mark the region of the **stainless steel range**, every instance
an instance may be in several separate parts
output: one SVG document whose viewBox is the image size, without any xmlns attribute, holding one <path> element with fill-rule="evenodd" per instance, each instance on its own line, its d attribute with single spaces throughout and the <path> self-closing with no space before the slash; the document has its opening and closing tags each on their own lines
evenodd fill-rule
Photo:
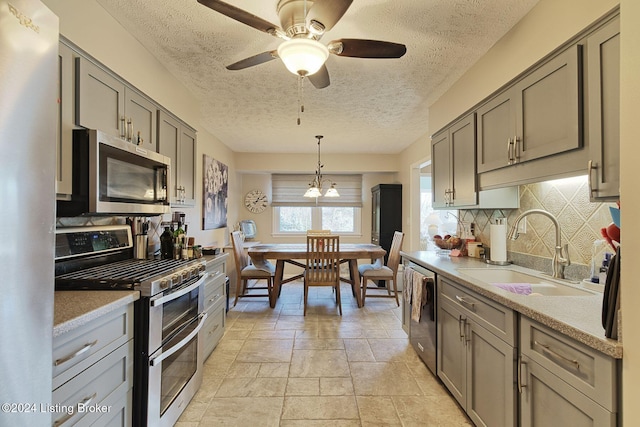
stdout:
<svg viewBox="0 0 640 427">
<path fill-rule="evenodd" d="M 126 226 L 106 226 L 60 229 L 56 231 L 56 290 L 139 290 L 142 296 L 136 303 L 134 314 L 134 411 L 133 426 L 172 426 L 178 418 L 200 386 L 202 379 L 202 342 L 199 334 L 207 315 L 203 312 L 204 284 L 207 277 L 204 260 L 143 260 L 133 259 L 133 247 L 130 228 Z"/>
</svg>

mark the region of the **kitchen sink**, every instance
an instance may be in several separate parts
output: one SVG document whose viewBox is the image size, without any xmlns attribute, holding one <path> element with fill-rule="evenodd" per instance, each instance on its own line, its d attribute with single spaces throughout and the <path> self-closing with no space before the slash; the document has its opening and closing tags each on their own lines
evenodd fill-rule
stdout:
<svg viewBox="0 0 640 427">
<path fill-rule="evenodd" d="M 517 294 L 533 296 L 592 296 L 596 294 L 588 290 L 582 289 L 562 283 L 556 280 L 507 268 L 462 268 L 458 269 L 460 273 L 510 292 Z"/>
</svg>

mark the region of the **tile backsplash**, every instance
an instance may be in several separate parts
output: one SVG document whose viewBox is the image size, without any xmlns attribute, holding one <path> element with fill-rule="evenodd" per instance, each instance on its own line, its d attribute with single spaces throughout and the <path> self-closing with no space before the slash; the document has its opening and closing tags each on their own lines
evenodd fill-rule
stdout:
<svg viewBox="0 0 640 427">
<path fill-rule="evenodd" d="M 561 226 L 563 245 L 568 243 L 571 265 L 565 271 L 567 278 L 578 280 L 589 277 L 593 243 L 602 239 L 600 230 L 612 222 L 608 208 L 614 203 L 593 203 L 589 201 L 587 177 L 583 176 L 520 186 L 520 209 L 486 210 L 460 210 L 461 221 L 475 223 L 475 238 L 490 249 L 490 222 L 496 218 L 507 217 L 508 228 L 513 224 L 518 215 L 529 209 L 543 209 L 555 215 Z M 516 264 L 550 273 L 555 244 L 555 229 L 551 220 L 543 215 L 532 214 L 526 217 L 526 233 L 521 233 L 517 241 L 507 241 L 508 258 Z M 605 251 L 613 252 L 607 244 L 601 244 L 596 255 L 598 265 Z"/>
</svg>

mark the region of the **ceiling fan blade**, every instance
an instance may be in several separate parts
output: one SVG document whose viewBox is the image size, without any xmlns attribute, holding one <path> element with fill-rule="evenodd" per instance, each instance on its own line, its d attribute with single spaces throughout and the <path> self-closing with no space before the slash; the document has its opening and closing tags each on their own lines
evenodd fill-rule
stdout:
<svg viewBox="0 0 640 427">
<path fill-rule="evenodd" d="M 401 58 L 406 52 L 406 45 L 383 41 L 360 39 L 339 39 L 331 42 L 328 46 L 330 52 L 340 56 L 360 58 Z"/>
<path fill-rule="evenodd" d="M 278 58 L 277 50 L 265 52 L 249 57 L 237 62 L 227 66 L 226 68 L 229 70 L 239 70 L 258 65 L 272 60 Z"/>
<path fill-rule="evenodd" d="M 308 11 L 306 19 L 307 23 L 310 28 L 314 27 L 313 21 L 320 23 L 324 27 L 322 32 L 330 30 L 342 17 L 350 6 L 353 0 L 316 0 Z"/>
<path fill-rule="evenodd" d="M 283 30 L 277 26 L 259 17 L 234 6 L 217 0 L 198 0 L 199 3 L 228 17 L 276 37 L 287 38 Z"/>
<path fill-rule="evenodd" d="M 324 88 L 330 85 L 330 80 L 328 71 L 325 64 L 317 72 L 311 75 L 307 76 L 308 80 L 312 83 L 315 88 L 320 89 Z"/>
</svg>

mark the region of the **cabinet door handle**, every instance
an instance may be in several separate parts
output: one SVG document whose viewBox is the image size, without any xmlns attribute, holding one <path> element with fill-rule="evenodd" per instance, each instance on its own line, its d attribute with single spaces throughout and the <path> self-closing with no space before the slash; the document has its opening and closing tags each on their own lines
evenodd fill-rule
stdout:
<svg viewBox="0 0 640 427">
<path fill-rule="evenodd" d="M 553 358 L 562 362 L 567 363 L 573 366 L 579 370 L 580 368 L 580 364 L 578 360 L 574 359 L 570 359 L 560 354 L 555 351 L 548 345 L 544 344 L 534 341 L 534 345 L 538 345 L 542 348 L 542 352 Z"/>
<path fill-rule="evenodd" d="M 511 139 L 512 138 L 508 138 L 507 145 L 507 152 L 508 160 L 507 164 L 512 166 L 513 162 L 512 149 L 513 143 Z"/>
<path fill-rule="evenodd" d="M 58 366 L 64 363 L 82 355 L 90 349 L 97 344 L 98 340 L 86 344 L 81 348 L 75 352 L 62 358 L 54 360 L 54 366 Z"/>
<path fill-rule="evenodd" d="M 594 170 L 596 170 L 597 172 L 598 166 L 596 165 L 594 166 L 593 160 L 589 160 L 588 163 L 588 184 L 589 194 L 592 195 L 598 192 L 598 190 L 593 188 L 593 184 L 592 175 Z"/>
<path fill-rule="evenodd" d="M 468 308 L 473 311 L 475 311 L 475 303 L 465 300 L 464 298 L 457 295 L 455 297 L 457 301 L 461 303 L 464 306 Z"/>
<path fill-rule="evenodd" d="M 77 408 L 81 406 L 85 407 L 89 405 L 97 396 L 97 391 L 91 395 L 85 398 L 79 402 L 72 408 Z M 57 427 L 62 425 L 75 415 L 75 411 L 69 411 L 67 414 L 53 423 L 53 427 Z"/>
<path fill-rule="evenodd" d="M 513 142 L 514 146 L 514 150 L 513 155 L 514 163 L 519 163 L 520 157 L 520 151 L 519 146 L 520 140 L 521 139 L 516 136 L 514 136 Z"/>
<path fill-rule="evenodd" d="M 463 322 L 466 322 L 466 319 L 461 315 L 459 315 L 459 333 L 460 341 L 461 341 L 465 338 L 464 333 L 463 326 Z"/>
<path fill-rule="evenodd" d="M 465 334 L 465 345 L 469 345 L 468 344 L 471 340 L 471 324 L 465 317 L 464 322 L 465 328 L 464 326 Z"/>
<path fill-rule="evenodd" d="M 518 389 L 519 393 L 522 394 L 523 393 L 523 389 L 527 387 L 527 384 L 524 383 L 523 378 L 523 366 L 527 367 L 525 366 L 528 364 L 520 359 L 518 365 L 517 381 Z"/>
</svg>

